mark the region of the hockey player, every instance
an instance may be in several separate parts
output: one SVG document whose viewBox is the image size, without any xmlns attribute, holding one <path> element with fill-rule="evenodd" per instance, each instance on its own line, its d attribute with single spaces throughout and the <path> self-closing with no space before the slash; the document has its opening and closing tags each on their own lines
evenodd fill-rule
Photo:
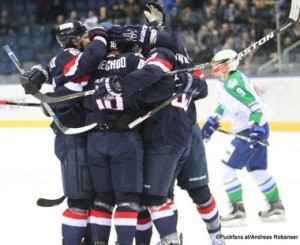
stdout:
<svg viewBox="0 0 300 245">
<path fill-rule="evenodd" d="M 143 67 L 145 61 L 143 57 L 134 51 L 134 44 L 130 44 L 118 45 L 112 41 L 110 41 L 106 58 L 99 64 L 99 73 L 95 82 L 95 87 L 96 91 L 94 96 L 89 96 L 84 99 L 85 108 L 87 109 L 86 124 L 97 123 L 97 127 L 88 133 L 87 142 L 88 165 L 90 169 L 95 195 L 95 200 L 90 214 L 91 235 L 93 244 L 97 244 L 108 245 L 111 225 L 113 219 L 117 236 L 117 244 L 128 245 L 132 245 L 135 235 L 138 215 L 140 204 L 140 197 L 143 187 L 143 144 L 141 136 L 137 128 L 130 130 L 127 123 L 144 114 L 143 103 L 139 101 L 133 96 L 128 96 L 125 94 L 117 95 L 119 91 L 117 89 L 115 95 L 109 98 L 101 96 L 105 92 L 109 82 L 108 76 L 123 76 L 135 70 Z M 112 23 L 101 23 L 107 30 L 112 27 Z M 115 212 L 113 211 L 116 204 Z"/>
<path fill-rule="evenodd" d="M 59 96 L 69 94 L 83 90 L 85 86 L 89 81 L 89 74 L 97 69 L 100 62 L 104 57 L 106 53 L 106 39 L 107 35 L 102 28 L 94 28 L 88 33 L 86 28 L 80 21 L 74 21 L 60 25 L 57 29 L 56 38 L 62 49 L 50 62 L 50 68 L 42 65 L 36 66 L 32 69 L 24 73 L 23 78 L 28 79 L 33 85 L 40 89 L 44 82 L 52 83 L 54 89 L 53 96 Z M 94 194 L 91 182 L 91 179 L 87 164 L 86 145 L 86 133 L 74 135 L 63 135 L 53 122 L 51 126 L 55 134 L 55 153 L 61 163 L 61 171 L 63 184 L 64 194 L 67 198 L 68 207 L 63 213 L 62 230 L 63 244 L 67 245 L 84 244 L 82 240 L 89 235 L 88 223 L 89 215 L 89 210 L 94 198 Z M 85 114 L 82 104 L 82 99 L 76 99 L 63 102 L 50 105 L 63 124 L 69 127 L 80 127 L 84 126 L 85 120 Z M 24 91 L 28 94 L 32 91 Z"/>
<path fill-rule="evenodd" d="M 221 234 L 221 226 L 218 211 L 215 200 L 210 191 L 207 165 L 205 151 L 200 128 L 196 120 L 196 109 L 194 101 L 203 98 L 207 96 L 207 85 L 205 81 L 202 81 L 202 89 L 200 94 L 193 97 L 185 94 L 171 103 L 174 105 L 189 105 L 186 107 L 189 115 L 189 125 L 192 131 L 192 141 L 190 153 L 187 158 L 177 170 L 176 176 L 177 180 L 177 185 L 186 190 L 193 201 L 200 216 L 206 225 L 207 230 L 211 238 L 212 244 L 225 244 Z M 183 44 L 175 33 L 161 32 L 157 32 L 156 45 L 170 46 L 176 54 L 177 69 L 187 68 L 192 66 L 191 62 L 186 52 Z M 146 9 L 144 13 L 146 19 L 150 26 L 156 26 L 156 29 L 161 31 L 166 30 L 164 12 L 161 6 L 155 2 L 149 1 Z M 193 74 L 199 77 L 203 76 L 201 71 L 197 71 Z M 169 196 L 173 199 L 173 187 Z M 171 206 L 176 210 L 175 203 Z M 180 74 L 179 76 L 185 75 L 187 74 Z"/>
<path fill-rule="evenodd" d="M 163 244 L 180 244 L 177 234 L 176 227 L 177 219 L 168 202 L 168 192 L 171 186 L 175 171 L 178 163 L 185 155 L 189 150 L 191 139 L 190 129 L 187 122 L 188 120 L 187 114 L 182 106 L 174 105 L 169 105 L 145 121 L 141 130 L 144 143 L 144 187 L 143 204 L 147 206 L 151 214 L 151 217 L 160 235 Z M 120 39 L 129 37 L 127 41 L 131 40 L 131 34 L 137 37 L 137 43 L 145 49 L 151 47 L 151 50 L 147 52 L 147 57 L 145 66 L 141 69 L 131 73 L 123 77 L 110 77 L 106 93 L 115 96 L 117 88 L 121 89 L 121 93 L 131 96 L 133 95 L 148 103 L 147 111 L 153 109 L 165 99 L 171 96 L 175 92 L 175 85 L 173 77 L 169 76 L 164 76 L 164 73 L 170 71 L 176 67 L 176 60 L 175 55 L 171 50 L 160 47 L 153 48 L 144 42 L 152 33 L 148 33 L 149 29 L 145 26 L 131 26 L 123 28 L 119 27 L 114 31 L 121 33 Z M 181 84 L 177 92 L 192 92 L 196 95 L 200 93 L 202 88 L 200 79 L 193 79 L 191 74 L 181 78 L 179 84 Z M 139 30 L 137 35 L 135 35 L 135 30 Z"/>
<path fill-rule="evenodd" d="M 203 139 L 209 139 L 214 132 L 220 125 L 220 120 L 227 116 L 231 118 L 234 132 L 241 134 L 250 138 L 249 142 L 236 138 L 233 139 L 226 151 L 226 155 L 222 160 L 221 170 L 223 183 L 226 192 L 230 201 L 231 213 L 220 217 L 223 224 L 229 226 L 246 224 L 245 222 L 246 214 L 243 201 L 243 191 L 242 186 L 237 174 L 236 170 L 245 168 L 254 180 L 267 201 L 268 209 L 258 213 L 260 218 L 265 221 L 276 219 L 284 219 L 285 210 L 280 199 L 277 185 L 274 179 L 267 169 L 268 165 L 267 156 L 267 147 L 259 144 L 258 141 L 266 141 L 269 136 L 269 127 L 268 122 L 270 115 L 267 108 L 257 94 L 251 81 L 242 72 L 238 70 L 239 60 L 229 61 L 228 67 L 213 75 L 220 79 L 218 98 L 219 103 L 215 110 L 214 115 L 208 118 L 203 127 Z M 215 64 L 219 64 L 227 61 L 236 58 L 237 54 L 234 50 L 223 50 L 216 53 L 211 61 Z"/>
</svg>

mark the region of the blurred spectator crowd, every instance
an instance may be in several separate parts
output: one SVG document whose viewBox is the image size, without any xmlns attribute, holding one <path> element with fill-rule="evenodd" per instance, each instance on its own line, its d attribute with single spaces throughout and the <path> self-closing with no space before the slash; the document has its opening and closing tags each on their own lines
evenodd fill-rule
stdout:
<svg viewBox="0 0 300 245">
<path fill-rule="evenodd" d="M 208 62 L 216 51 L 226 48 L 234 49 L 239 52 L 283 24 L 288 18 L 290 7 L 290 0 L 169 0 L 159 1 L 165 8 L 168 26 L 182 37 L 191 58 L 195 63 Z M 41 63 L 48 62 L 57 52 L 59 48 L 55 38 L 55 32 L 58 25 L 67 21 L 80 20 L 85 23 L 87 27 L 91 28 L 104 21 L 108 21 L 119 25 L 144 23 L 143 10 L 147 0 L 0 0 L 0 42 L 1 46 L 8 44 L 12 47 L 21 62 L 30 61 Z M 277 49 L 276 38 L 243 61 L 247 63 L 263 63 L 277 55 Z M 290 28 L 281 35 L 282 50 L 300 39 L 300 23 L 298 22 L 294 28 Z M 15 71 L 5 55 L 0 55 L 0 73 L 7 74 Z"/>
</svg>

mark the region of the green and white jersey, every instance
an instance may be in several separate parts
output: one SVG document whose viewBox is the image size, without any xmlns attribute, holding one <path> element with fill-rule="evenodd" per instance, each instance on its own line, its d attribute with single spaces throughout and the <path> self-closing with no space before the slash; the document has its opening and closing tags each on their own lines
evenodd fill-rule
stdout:
<svg viewBox="0 0 300 245">
<path fill-rule="evenodd" d="M 234 132 L 239 132 L 248 128 L 254 123 L 261 125 L 263 125 L 269 120 L 271 113 L 268 107 L 264 103 L 255 90 L 254 86 L 250 79 L 246 76 L 240 71 L 235 71 L 237 72 L 232 73 L 228 79 L 224 81 L 220 81 L 219 83 L 218 100 L 219 104 L 215 111 L 216 116 L 220 119 L 227 117 L 231 118 Z"/>
</svg>

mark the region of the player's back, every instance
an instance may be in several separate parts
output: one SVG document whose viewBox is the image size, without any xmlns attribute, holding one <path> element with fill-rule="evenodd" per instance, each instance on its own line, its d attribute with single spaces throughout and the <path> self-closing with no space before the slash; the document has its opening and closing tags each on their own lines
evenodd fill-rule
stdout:
<svg viewBox="0 0 300 245">
<path fill-rule="evenodd" d="M 96 122 L 100 124 L 105 124 L 113 122 L 119 119 L 124 113 L 124 112 L 132 114 L 132 120 L 144 114 L 144 107 L 142 102 L 138 100 L 133 96 L 127 96 L 125 92 L 121 95 L 116 97 L 112 100 L 98 99 L 93 96 L 86 98 L 84 104 L 88 111 L 86 119 L 87 123 Z M 100 63 L 98 71 L 95 78 L 96 82 L 104 77 L 108 77 L 113 75 L 117 75 L 122 77 L 131 72 L 142 67 L 144 63 L 144 58 L 140 55 L 133 52 L 119 54 L 121 53 L 112 53 L 108 54 L 106 58 Z"/>
</svg>

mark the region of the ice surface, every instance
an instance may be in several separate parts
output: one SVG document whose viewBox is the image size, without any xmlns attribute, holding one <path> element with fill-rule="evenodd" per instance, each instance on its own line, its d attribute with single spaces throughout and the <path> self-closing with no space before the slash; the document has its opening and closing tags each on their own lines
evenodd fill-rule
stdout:
<svg viewBox="0 0 300 245">
<path fill-rule="evenodd" d="M 61 241 L 60 229 L 61 215 L 66 206 L 66 202 L 57 207 L 43 208 L 36 206 L 36 200 L 40 197 L 59 198 L 62 194 L 60 171 L 60 165 L 54 154 L 53 147 L 54 136 L 49 128 L 0 128 L 0 187 L 1 199 L 0 203 L 1 217 L 1 244 L 60 245 Z M 248 216 L 246 227 L 238 228 L 224 228 L 223 232 L 226 238 L 227 245 L 261 244 L 266 245 L 292 245 L 300 244 L 300 229 L 298 225 L 300 218 L 300 206 L 299 202 L 300 184 L 300 163 L 299 159 L 300 151 L 300 133 L 290 132 L 291 133 L 272 132 L 270 139 L 269 158 L 269 170 L 277 182 L 282 199 L 286 209 L 287 221 L 280 223 L 263 223 L 258 219 L 257 212 L 264 207 L 263 197 L 256 187 L 252 179 L 243 171 L 239 172 L 244 188 L 244 198 Z M 179 211 L 179 219 L 178 230 L 184 234 L 184 245 L 209 245 L 210 241 L 204 225 L 187 194 L 183 190 L 176 189 L 176 201 Z M 218 206 L 221 213 L 226 212 L 226 196 L 221 185 L 219 168 L 220 160 L 231 137 L 220 133 L 215 133 L 210 141 L 206 145 L 209 168 L 211 189 L 217 201 Z M 273 235 L 294 235 L 297 239 L 275 239 Z M 246 235 L 258 235 L 256 239 L 245 240 L 237 238 Z M 113 245 L 116 239 L 113 230 L 110 244 Z M 156 232 L 153 237 L 153 244 L 159 241 Z M 269 235 L 271 239 L 262 238 Z"/>
</svg>

